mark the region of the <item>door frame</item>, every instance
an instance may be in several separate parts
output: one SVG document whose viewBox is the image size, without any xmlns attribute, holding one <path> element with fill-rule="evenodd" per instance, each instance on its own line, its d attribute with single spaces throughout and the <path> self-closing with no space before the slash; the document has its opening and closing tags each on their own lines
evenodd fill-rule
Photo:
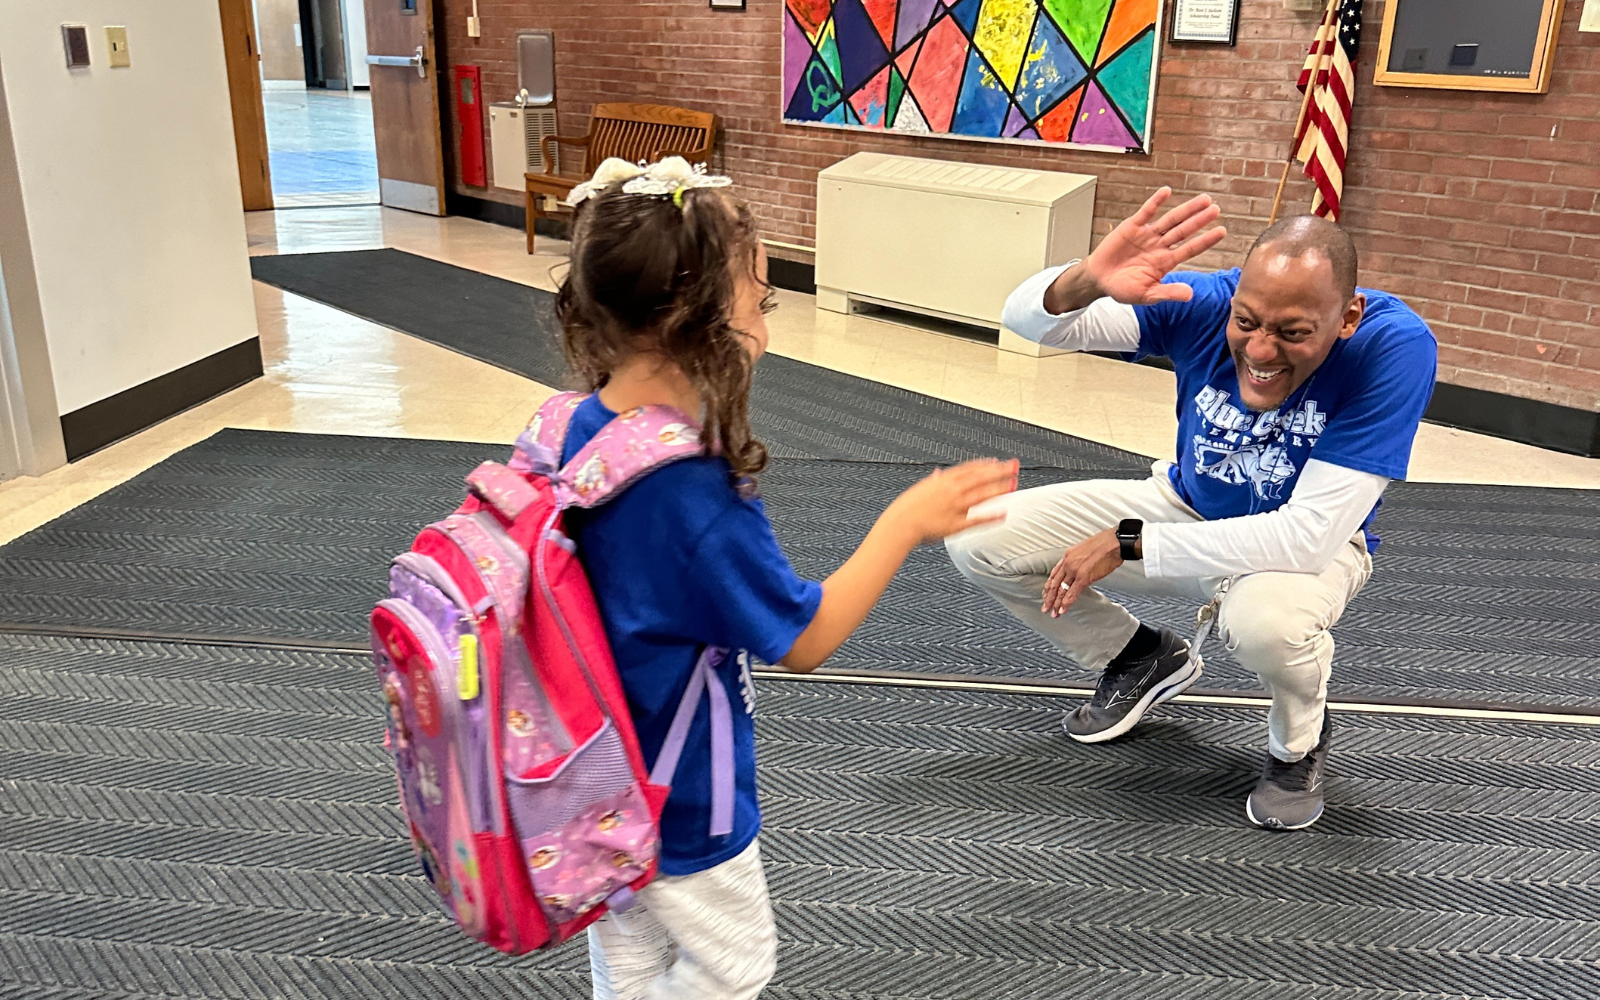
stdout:
<svg viewBox="0 0 1600 1000">
<path fill-rule="evenodd" d="M 325 89 L 325 79 L 322 72 L 319 38 L 320 28 L 316 8 L 312 0 L 298 0 L 301 49 L 304 67 L 305 85 L 307 89 Z"/>
<path fill-rule="evenodd" d="M 0 75 L 0 481 L 20 476 L 38 476 L 67 463 L 52 366 L 39 293 L 3 79 Z"/>
<path fill-rule="evenodd" d="M 244 211 L 273 210 L 274 206 L 262 90 L 260 45 L 257 38 L 253 0 L 218 0 L 233 119 L 233 126 Z"/>
</svg>

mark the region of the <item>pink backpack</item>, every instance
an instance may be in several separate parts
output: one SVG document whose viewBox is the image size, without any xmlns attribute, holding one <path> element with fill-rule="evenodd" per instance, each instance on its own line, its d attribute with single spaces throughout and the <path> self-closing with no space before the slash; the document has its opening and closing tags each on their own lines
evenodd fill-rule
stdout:
<svg viewBox="0 0 1600 1000">
<path fill-rule="evenodd" d="M 731 715 L 726 690 L 714 669 L 727 651 L 707 648 L 698 661 L 654 768 L 647 773 L 590 584 L 562 524 L 568 507 L 597 507 L 655 468 L 703 452 L 695 422 L 670 407 L 645 407 L 617 416 L 561 468 L 559 462 L 570 416 L 585 396 L 564 393 L 545 402 L 521 437 L 509 464 L 483 463 L 466 478 L 471 495 L 454 514 L 421 530 L 410 551 L 393 560 L 389 596 L 371 614 L 373 654 L 389 712 L 385 742 L 397 767 L 402 807 L 422 870 L 446 910 L 468 935 L 512 954 L 560 944 L 609 910 L 624 911 L 657 871 L 660 812 L 698 704 L 709 694 L 712 750 L 712 836 L 732 830 L 734 783 Z"/>
</svg>

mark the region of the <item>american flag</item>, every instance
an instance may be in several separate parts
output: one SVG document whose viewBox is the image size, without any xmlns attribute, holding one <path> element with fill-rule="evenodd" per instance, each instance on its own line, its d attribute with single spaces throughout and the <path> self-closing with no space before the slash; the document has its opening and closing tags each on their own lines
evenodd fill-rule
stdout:
<svg viewBox="0 0 1600 1000">
<path fill-rule="evenodd" d="M 1305 174 L 1316 183 L 1312 213 L 1338 221 L 1354 85 L 1354 69 L 1360 38 L 1362 0 L 1333 0 L 1323 19 L 1296 84 L 1303 93 L 1309 85 L 1314 88 L 1295 139 L 1296 159 L 1305 164 Z"/>
</svg>

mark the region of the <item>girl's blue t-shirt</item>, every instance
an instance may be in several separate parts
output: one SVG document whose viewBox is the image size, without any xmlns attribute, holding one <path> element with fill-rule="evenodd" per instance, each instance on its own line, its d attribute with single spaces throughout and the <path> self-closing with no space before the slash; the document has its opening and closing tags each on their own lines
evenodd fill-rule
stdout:
<svg viewBox="0 0 1600 1000">
<path fill-rule="evenodd" d="M 1438 347 L 1429 326 L 1398 297 L 1365 288 L 1366 311 L 1352 338 L 1336 341 L 1328 357 L 1281 406 L 1266 412 L 1252 411 L 1240 401 L 1236 367 L 1225 339 L 1240 273 L 1238 268 L 1212 274 L 1177 272 L 1164 279 L 1192 286 L 1191 300 L 1134 307 L 1141 330 L 1140 347 L 1130 360 L 1161 355 L 1172 361 L 1177 377 L 1178 458 L 1170 473 L 1174 487 L 1188 504 L 1208 521 L 1276 510 L 1288 500 L 1307 461 L 1311 458 L 1392 479 L 1405 478 L 1415 434 L 1435 386 Z M 1364 522 L 1369 549 L 1376 550 L 1378 540 L 1372 529 L 1377 505 Z"/>
<path fill-rule="evenodd" d="M 717 669 L 732 703 L 737 790 L 732 834 L 718 838 L 709 836 L 711 792 L 709 702 L 702 696 L 662 817 L 661 873 L 676 876 L 702 871 L 737 856 L 756 838 L 761 822 L 756 785 L 751 656 L 778 663 L 815 616 L 821 600 L 821 585 L 799 578 L 779 546 L 759 498 L 742 498 L 732 485 L 730 465 L 721 457 L 694 457 L 655 470 L 597 509 L 569 511 L 566 521 L 597 600 L 647 767 L 653 766 L 701 651 L 708 645 L 733 651 Z M 563 451 L 564 464 L 616 415 L 592 395 L 573 411 Z"/>
</svg>

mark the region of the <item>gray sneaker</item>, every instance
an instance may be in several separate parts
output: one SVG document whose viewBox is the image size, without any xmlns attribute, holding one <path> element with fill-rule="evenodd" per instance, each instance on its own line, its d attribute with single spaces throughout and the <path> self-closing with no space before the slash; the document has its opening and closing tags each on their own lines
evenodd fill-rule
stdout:
<svg viewBox="0 0 1600 1000">
<path fill-rule="evenodd" d="M 1325 767 L 1331 739 L 1331 716 L 1325 709 L 1323 725 L 1318 743 L 1302 760 L 1287 764 L 1269 754 L 1262 776 L 1246 802 L 1247 818 L 1256 826 L 1271 830 L 1286 831 L 1303 829 L 1315 823 L 1324 812 L 1324 789 Z"/>
<path fill-rule="evenodd" d="M 1200 677 L 1203 668 L 1201 658 L 1191 654 L 1190 645 L 1169 629 L 1161 628 L 1159 644 L 1155 652 L 1130 664 L 1108 668 L 1102 673 L 1091 701 L 1070 712 L 1063 723 L 1067 734 L 1078 742 L 1095 743 L 1113 739 L 1126 733 L 1136 725 L 1148 709 L 1177 695 L 1190 686 Z"/>
</svg>

